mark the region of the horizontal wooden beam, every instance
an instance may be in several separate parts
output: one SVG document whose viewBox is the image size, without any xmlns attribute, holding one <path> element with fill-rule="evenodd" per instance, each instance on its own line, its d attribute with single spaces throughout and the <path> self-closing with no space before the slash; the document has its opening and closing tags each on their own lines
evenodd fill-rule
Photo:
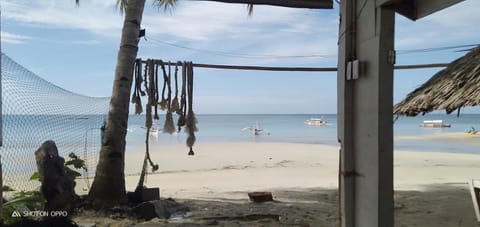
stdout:
<svg viewBox="0 0 480 227">
<path fill-rule="evenodd" d="M 336 72 L 338 68 L 334 67 L 279 67 L 257 66 L 233 65 L 208 64 L 197 63 L 193 63 L 194 67 L 202 68 L 221 69 L 244 70 L 270 71 L 286 71 L 290 72 L 294 71 L 301 72 Z M 449 65 L 445 63 L 441 63 L 437 64 L 428 64 L 406 65 L 402 65 L 394 66 L 394 69 L 409 69 L 430 68 L 434 68 L 445 67 Z M 165 65 L 170 65 L 172 66 L 177 64 L 174 62 L 163 61 Z M 145 59 L 142 63 L 146 63 Z"/>
<path fill-rule="evenodd" d="M 267 5 L 285 7 L 294 8 L 298 8 L 321 9 L 333 9 L 333 0 L 193 0 L 196 1 L 208 1 L 228 3 L 248 4 L 259 5 Z"/>
<path fill-rule="evenodd" d="M 426 64 L 408 65 L 402 65 L 394 66 L 394 69 L 411 69 L 428 68 L 435 68 L 446 67 L 450 64 L 446 63 L 440 63 L 436 64 Z"/>
<path fill-rule="evenodd" d="M 376 2 L 377 6 L 381 6 L 391 8 L 400 14 L 412 20 L 416 20 L 427 16 L 438 11 L 456 4 L 465 0 L 377 0 Z"/>
<path fill-rule="evenodd" d="M 336 72 L 338 68 L 334 67 L 317 68 L 313 67 L 275 67 L 253 66 L 246 66 L 226 65 L 222 65 L 202 64 L 193 64 L 194 67 L 208 68 L 219 69 L 225 69 L 246 70 L 250 70 L 271 71 L 289 71 L 310 72 Z"/>
</svg>

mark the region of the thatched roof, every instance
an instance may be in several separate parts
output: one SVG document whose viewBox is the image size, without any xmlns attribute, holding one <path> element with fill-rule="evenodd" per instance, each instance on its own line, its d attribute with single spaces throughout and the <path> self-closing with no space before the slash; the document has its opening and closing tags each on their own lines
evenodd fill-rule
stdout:
<svg viewBox="0 0 480 227">
<path fill-rule="evenodd" d="M 394 106 L 394 115 L 400 115 L 415 116 L 420 113 L 424 114 L 431 111 L 444 109 L 449 113 L 462 107 L 480 105 L 480 45 L 462 57 L 449 64 L 446 68 L 436 74 L 424 84 L 412 92 L 402 101 Z"/>
</svg>

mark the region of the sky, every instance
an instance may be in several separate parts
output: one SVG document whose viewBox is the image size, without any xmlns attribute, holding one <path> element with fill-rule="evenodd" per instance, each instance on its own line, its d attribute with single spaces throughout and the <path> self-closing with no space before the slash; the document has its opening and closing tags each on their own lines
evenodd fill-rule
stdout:
<svg viewBox="0 0 480 227">
<path fill-rule="evenodd" d="M 339 4 L 334 4 L 334 10 L 295 9 L 269 6 L 254 6 L 253 16 L 248 16 L 246 5 L 180 0 L 173 11 L 166 11 L 157 8 L 152 1 L 147 0 L 142 26 L 146 31 L 146 39 L 140 40 L 138 57 L 161 59 L 165 61 L 192 61 L 196 63 L 271 66 L 322 67 L 337 67 Z M 96 97 L 110 96 L 120 39 L 123 17 L 116 6 L 116 0 L 82 0 L 78 8 L 72 0 L 45 0 L 39 1 L 17 0 L 0 0 L 2 25 L 2 51 L 20 64 L 48 81 L 73 92 Z M 194 109 L 201 114 L 221 113 L 226 114 L 290 114 L 294 113 L 313 114 L 336 113 L 336 72 L 275 72 L 223 70 L 195 68 L 195 98 Z M 395 48 L 398 52 L 396 65 L 439 63 L 448 63 L 465 54 L 462 48 L 451 50 L 406 53 L 406 50 L 412 50 L 480 43 L 480 30 L 476 29 L 480 20 L 480 0 L 467 0 L 456 5 L 414 22 L 397 14 L 395 29 Z M 433 69 L 395 70 L 394 103 L 398 102 L 442 68 Z M 466 112 L 480 113 L 479 108 L 468 108 Z"/>
</svg>

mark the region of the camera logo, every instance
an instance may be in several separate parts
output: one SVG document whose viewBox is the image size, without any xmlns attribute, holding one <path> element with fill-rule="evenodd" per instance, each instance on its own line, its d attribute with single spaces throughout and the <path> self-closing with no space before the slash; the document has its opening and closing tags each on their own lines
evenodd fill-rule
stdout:
<svg viewBox="0 0 480 227">
<path fill-rule="evenodd" d="M 13 211 L 11 217 L 22 217 L 22 216 L 19 211 L 15 211 L 17 210 Z"/>
</svg>

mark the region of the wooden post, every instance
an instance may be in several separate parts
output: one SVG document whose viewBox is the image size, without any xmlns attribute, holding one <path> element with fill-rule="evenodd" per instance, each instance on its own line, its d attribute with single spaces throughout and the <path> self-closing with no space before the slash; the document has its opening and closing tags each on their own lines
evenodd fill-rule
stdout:
<svg viewBox="0 0 480 227">
<path fill-rule="evenodd" d="M 341 175 L 340 179 L 341 189 L 341 207 L 342 227 L 388 227 L 393 226 L 393 117 L 392 108 L 393 104 L 394 24 L 394 11 L 377 6 L 375 1 L 353 0 L 341 1 L 341 20 L 339 36 L 338 87 L 338 138 L 341 145 Z"/>
</svg>

